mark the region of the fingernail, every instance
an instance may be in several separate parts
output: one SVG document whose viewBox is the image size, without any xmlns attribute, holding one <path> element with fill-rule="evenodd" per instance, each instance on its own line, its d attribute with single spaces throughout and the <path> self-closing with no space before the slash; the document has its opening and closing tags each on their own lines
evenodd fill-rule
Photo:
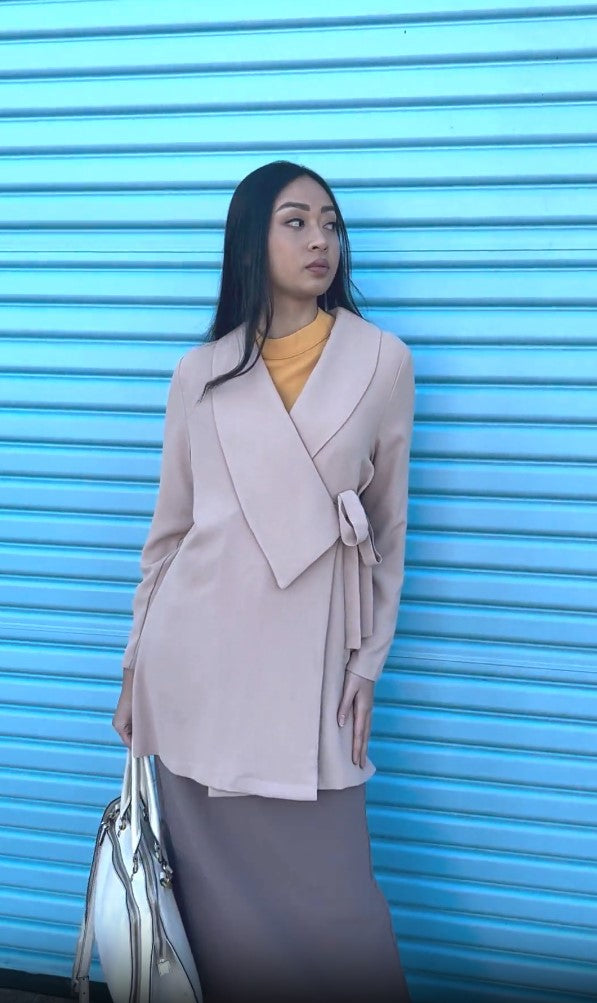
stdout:
<svg viewBox="0 0 597 1003">
<path fill-rule="evenodd" d="M 344 725 L 345 721 L 345 716 L 343 715 L 342 714 L 339 718 L 339 723 L 341 727 Z"/>
</svg>

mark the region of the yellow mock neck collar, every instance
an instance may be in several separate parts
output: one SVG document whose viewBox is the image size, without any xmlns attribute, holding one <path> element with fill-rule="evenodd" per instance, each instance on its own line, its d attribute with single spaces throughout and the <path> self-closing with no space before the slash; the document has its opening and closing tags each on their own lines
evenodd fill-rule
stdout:
<svg viewBox="0 0 597 1003">
<path fill-rule="evenodd" d="M 274 338 L 266 338 L 262 350 L 262 358 L 267 359 L 281 359 L 297 355 L 315 346 L 328 336 L 335 320 L 334 316 L 324 311 L 319 307 L 316 316 L 312 322 L 285 336 Z M 258 342 L 264 339 L 257 335 Z"/>
</svg>

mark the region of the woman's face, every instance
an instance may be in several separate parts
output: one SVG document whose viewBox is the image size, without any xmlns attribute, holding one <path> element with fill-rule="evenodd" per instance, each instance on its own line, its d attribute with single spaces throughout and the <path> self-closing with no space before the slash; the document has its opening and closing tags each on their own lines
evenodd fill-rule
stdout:
<svg viewBox="0 0 597 1003">
<path fill-rule="evenodd" d="M 269 272 L 274 296 L 303 300 L 320 296 L 330 287 L 338 267 L 340 256 L 339 240 L 336 225 L 337 217 L 326 191 L 310 176 L 304 175 L 289 183 L 277 196 L 272 210 L 268 239 Z M 315 270 L 307 267 L 318 259 L 325 259 L 329 266 L 327 270 Z"/>
</svg>

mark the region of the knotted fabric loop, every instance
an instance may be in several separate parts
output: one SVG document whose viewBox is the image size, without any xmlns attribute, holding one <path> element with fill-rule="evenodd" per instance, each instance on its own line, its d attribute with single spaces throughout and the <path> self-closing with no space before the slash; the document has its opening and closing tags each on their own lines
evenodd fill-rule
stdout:
<svg viewBox="0 0 597 1003">
<path fill-rule="evenodd" d="M 337 494 L 337 506 L 341 539 L 344 545 L 342 558 L 344 585 L 345 619 L 345 646 L 349 649 L 357 649 L 361 647 L 361 639 L 371 635 L 373 630 L 373 576 L 372 567 L 383 559 L 375 547 L 373 531 L 365 510 L 356 491 L 350 488 Z"/>
</svg>

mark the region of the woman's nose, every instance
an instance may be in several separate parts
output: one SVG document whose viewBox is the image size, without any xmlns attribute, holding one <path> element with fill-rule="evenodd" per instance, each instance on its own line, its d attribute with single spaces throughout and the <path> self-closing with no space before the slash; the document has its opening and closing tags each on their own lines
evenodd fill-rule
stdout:
<svg viewBox="0 0 597 1003">
<path fill-rule="evenodd" d="M 320 231 L 315 233 L 311 239 L 311 245 L 327 247 L 327 236 L 324 231 Z"/>
</svg>

